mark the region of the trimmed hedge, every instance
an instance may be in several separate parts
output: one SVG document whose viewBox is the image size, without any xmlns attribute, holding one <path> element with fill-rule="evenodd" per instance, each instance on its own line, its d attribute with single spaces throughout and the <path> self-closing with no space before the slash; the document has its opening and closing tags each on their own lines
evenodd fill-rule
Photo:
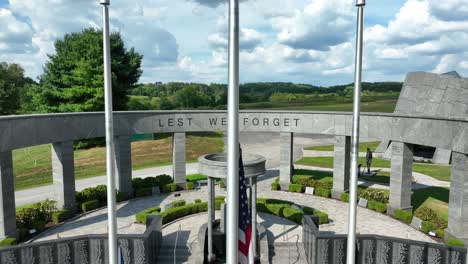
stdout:
<svg viewBox="0 0 468 264">
<path fill-rule="evenodd" d="M 195 198 L 194 203 L 201 203 L 202 202 L 201 199 L 196 199 Z"/>
<path fill-rule="evenodd" d="M 349 204 L 350 199 L 350 195 L 347 193 L 342 193 L 340 196 L 340 200 L 344 202 L 348 202 Z"/>
<path fill-rule="evenodd" d="M 318 217 L 319 219 L 319 225 L 330 223 L 329 222 L 328 214 L 310 207 L 304 206 L 303 209 L 304 214 L 307 215 L 314 215 Z"/>
<path fill-rule="evenodd" d="M 177 191 L 177 185 L 174 183 L 169 183 L 171 184 L 167 184 L 163 185 L 162 190 L 163 193 L 168 193 Z"/>
<path fill-rule="evenodd" d="M 186 190 L 193 190 L 194 188 L 194 182 L 187 182 L 186 185 Z"/>
<path fill-rule="evenodd" d="M 428 221 L 423 221 L 421 225 L 421 231 L 427 234 L 432 231 L 435 231 L 436 230 L 435 226 L 432 222 Z"/>
<path fill-rule="evenodd" d="M 186 177 L 186 181 L 189 182 L 196 182 L 202 180 L 207 180 L 207 176 L 202 174 L 190 174 L 192 175 L 187 175 Z"/>
<path fill-rule="evenodd" d="M 314 190 L 315 195 L 318 196 L 324 197 L 326 198 L 330 198 L 331 196 L 331 190 L 327 189 L 318 188 Z"/>
<path fill-rule="evenodd" d="M 408 224 L 410 224 L 411 223 L 413 218 L 413 214 L 409 212 L 402 210 L 396 209 L 393 213 L 393 217 L 402 221 Z"/>
<path fill-rule="evenodd" d="M 302 192 L 304 191 L 304 186 L 299 184 L 290 184 L 288 188 L 289 192 L 303 193 Z"/>
<path fill-rule="evenodd" d="M 371 188 L 367 188 L 365 189 L 358 189 L 359 193 L 359 197 L 362 198 L 369 200 L 369 201 L 372 200 L 383 203 L 388 203 L 389 201 L 389 195 L 388 191 L 379 189 Z"/>
<path fill-rule="evenodd" d="M 150 196 L 152 195 L 152 187 L 140 187 L 142 188 L 135 189 L 135 197 L 139 197 Z"/>
<path fill-rule="evenodd" d="M 57 224 L 62 222 L 72 217 L 72 215 L 71 211 L 67 210 L 59 210 L 61 211 L 54 212 L 52 215 L 52 219 L 53 223 Z"/>
<path fill-rule="evenodd" d="M 98 200 L 99 202 L 106 203 L 107 195 L 107 189 L 106 185 L 97 185 L 99 186 L 91 187 L 87 188 L 81 191 L 76 193 L 76 201 L 81 204 L 85 202 L 94 200 Z"/>
<path fill-rule="evenodd" d="M 162 220 L 163 224 L 165 224 L 175 220 L 182 217 L 193 214 L 201 212 L 206 212 L 208 208 L 208 203 L 206 202 L 202 202 L 204 203 L 199 203 L 189 204 L 184 206 L 172 208 L 168 209 L 160 214 L 161 215 L 163 219 Z"/>
<path fill-rule="evenodd" d="M 173 207 L 178 207 L 185 206 L 187 204 L 185 200 L 176 200 L 178 201 L 174 201 L 171 203 Z"/>
<path fill-rule="evenodd" d="M 437 237 L 440 238 L 444 238 L 445 236 L 445 230 L 441 229 L 439 229 L 435 231 Z"/>
<path fill-rule="evenodd" d="M 139 223 L 146 224 L 148 215 L 157 215 L 160 213 L 161 209 L 159 206 L 155 206 L 144 210 L 136 214 L 136 221 Z"/>
<path fill-rule="evenodd" d="M 464 241 L 454 238 L 447 238 L 445 241 L 445 242 L 448 246 L 457 247 L 464 247 L 465 245 Z"/>
<path fill-rule="evenodd" d="M 41 232 L 45 230 L 46 221 L 40 220 L 38 220 L 33 222 L 32 227 L 38 231 L 39 232 Z"/>
<path fill-rule="evenodd" d="M 387 204 L 371 200 L 369 201 L 368 202 L 368 208 L 374 211 L 381 213 L 385 213 L 387 209 Z"/>
<path fill-rule="evenodd" d="M 287 219 L 294 222 L 298 224 L 302 224 L 302 220 L 304 215 L 304 213 L 299 210 L 288 207 L 284 207 L 282 213 L 285 219 Z"/>
<path fill-rule="evenodd" d="M 0 241 L 0 247 L 12 246 L 17 244 L 17 242 L 16 238 L 8 237 Z"/>
<path fill-rule="evenodd" d="M 100 204 L 99 200 L 90 200 L 92 201 L 87 201 L 82 203 L 81 206 L 81 210 L 84 212 L 86 212 L 99 208 Z"/>
<path fill-rule="evenodd" d="M 274 191 L 280 190 L 280 185 L 278 183 L 274 182 L 271 184 L 271 190 L 275 190 Z"/>
<path fill-rule="evenodd" d="M 157 187 L 157 186 L 161 187 L 162 186 L 173 182 L 173 180 L 171 176 L 163 174 L 164 175 L 159 175 L 154 177 L 138 178 L 133 178 L 132 181 L 132 185 L 133 189 L 148 188 Z"/>
</svg>

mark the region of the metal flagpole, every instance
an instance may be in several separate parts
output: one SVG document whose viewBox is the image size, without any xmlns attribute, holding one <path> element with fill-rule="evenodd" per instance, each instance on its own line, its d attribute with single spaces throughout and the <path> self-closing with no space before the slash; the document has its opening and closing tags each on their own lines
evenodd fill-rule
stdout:
<svg viewBox="0 0 468 264">
<path fill-rule="evenodd" d="M 104 78 L 105 100 L 105 120 L 106 142 L 106 155 L 107 177 L 107 193 L 108 215 L 108 232 L 109 264 L 117 264 L 118 259 L 117 244 L 116 208 L 115 192 L 114 153 L 114 137 L 113 130 L 112 95 L 111 66 L 109 19 L 109 12 L 108 8 L 110 4 L 110 0 L 100 0 L 100 2 L 103 7 L 103 42 L 104 64 Z"/>
<path fill-rule="evenodd" d="M 348 226 L 347 257 L 347 264 L 355 264 L 356 250 L 356 228 L 357 198 L 357 188 L 358 168 L 359 134 L 360 110 L 361 77 L 362 69 L 363 32 L 363 15 L 365 3 L 365 0 L 357 0 L 356 5 L 358 9 L 357 16 L 357 34 L 356 41 L 355 74 L 354 100 L 353 111 L 352 142 L 351 167 L 350 190 L 349 215 Z"/>
<path fill-rule="evenodd" d="M 238 264 L 238 237 L 239 223 L 238 214 L 239 208 L 238 204 L 239 200 L 239 126 L 239 0 L 229 0 L 229 52 L 228 95 L 228 149 L 227 158 L 228 164 L 227 187 L 228 191 L 227 196 L 226 251 L 226 260 L 228 264 Z"/>
</svg>

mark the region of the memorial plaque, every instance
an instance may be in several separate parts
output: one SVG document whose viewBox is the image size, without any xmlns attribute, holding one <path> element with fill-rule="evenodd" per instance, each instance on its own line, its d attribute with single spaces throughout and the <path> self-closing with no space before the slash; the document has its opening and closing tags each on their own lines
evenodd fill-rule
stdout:
<svg viewBox="0 0 468 264">
<path fill-rule="evenodd" d="M 358 204 L 360 207 L 367 208 L 368 204 L 368 200 L 363 198 L 360 198 Z"/>
<path fill-rule="evenodd" d="M 305 194 L 313 195 L 314 193 L 314 188 L 312 187 L 306 187 L 305 192 Z"/>
<path fill-rule="evenodd" d="M 419 230 L 421 228 L 422 224 L 422 220 L 417 217 L 413 217 L 412 221 L 410 225 L 414 228 Z"/>
</svg>

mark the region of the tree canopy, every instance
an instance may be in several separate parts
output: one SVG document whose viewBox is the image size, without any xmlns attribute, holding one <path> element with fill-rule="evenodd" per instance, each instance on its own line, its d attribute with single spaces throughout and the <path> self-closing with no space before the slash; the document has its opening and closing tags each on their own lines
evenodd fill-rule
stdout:
<svg viewBox="0 0 468 264">
<path fill-rule="evenodd" d="M 32 89 L 32 99 L 36 112 L 73 112 L 102 111 L 104 107 L 104 90 L 103 67 L 102 31 L 90 28 L 78 33 L 66 34 L 63 39 L 55 41 L 55 54 L 49 56 L 44 69 L 44 73 L 40 78 L 40 84 Z M 121 37 L 120 33 L 112 33 L 110 37 L 111 47 L 111 54 L 113 105 L 114 110 L 125 110 L 128 99 L 127 94 L 129 90 L 135 88 L 142 73 L 141 66 L 142 56 L 133 49 L 127 50 Z"/>
<path fill-rule="evenodd" d="M 24 77 L 24 71 L 22 67 L 15 63 L 9 64 L 3 61 L 0 65 L 0 115 L 4 115 L 15 114 L 19 110 L 21 106 L 22 96 L 25 91 L 25 86 L 29 84 L 34 82 L 29 78 Z"/>
</svg>

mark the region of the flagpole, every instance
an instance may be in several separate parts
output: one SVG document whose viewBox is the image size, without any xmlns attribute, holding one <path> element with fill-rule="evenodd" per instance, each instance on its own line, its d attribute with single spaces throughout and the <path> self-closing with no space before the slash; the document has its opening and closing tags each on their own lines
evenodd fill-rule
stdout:
<svg viewBox="0 0 468 264">
<path fill-rule="evenodd" d="M 356 250 L 356 232 L 357 198 L 357 186 L 358 170 L 359 134 L 360 112 L 360 101 L 361 85 L 362 63 L 363 39 L 363 25 L 364 7 L 366 3 L 365 0 L 356 0 L 357 11 L 357 32 L 356 41 L 355 74 L 354 100 L 353 111 L 352 142 L 351 167 L 349 213 L 348 228 L 347 255 L 347 264 L 355 264 Z"/>
<path fill-rule="evenodd" d="M 99 0 L 103 8 L 103 40 L 104 74 L 105 104 L 105 115 L 106 149 L 107 182 L 107 194 L 108 216 L 108 237 L 109 259 L 109 264 L 117 264 L 117 235 L 115 194 L 114 151 L 114 145 L 112 103 L 112 92 L 111 69 L 111 65 L 109 21 L 109 12 L 108 8 L 110 4 L 110 0 Z"/>
<path fill-rule="evenodd" d="M 229 0 L 229 52 L 228 95 L 228 147 L 227 160 L 228 164 L 227 187 L 228 191 L 227 196 L 226 251 L 226 262 L 229 264 L 238 264 L 238 235 L 239 223 L 238 218 L 239 204 L 238 206 L 239 198 L 239 0 Z"/>
</svg>

